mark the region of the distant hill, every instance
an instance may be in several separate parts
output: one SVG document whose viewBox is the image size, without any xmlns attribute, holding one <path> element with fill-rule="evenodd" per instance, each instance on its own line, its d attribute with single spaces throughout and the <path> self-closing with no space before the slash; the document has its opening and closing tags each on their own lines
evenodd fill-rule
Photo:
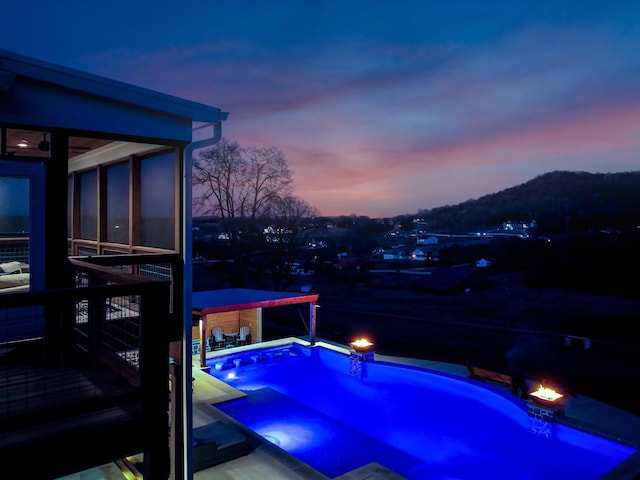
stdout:
<svg viewBox="0 0 640 480">
<path fill-rule="evenodd" d="M 609 228 L 625 228 L 640 225 L 640 171 L 617 173 L 598 173 L 555 171 L 539 176 L 523 184 L 456 205 L 439 207 L 429 210 L 420 210 L 417 215 L 424 220 L 429 231 L 438 232 L 463 233 L 494 228 L 509 220 L 530 222 L 534 220 L 538 225 L 540 233 L 570 233 Z"/>
</svg>

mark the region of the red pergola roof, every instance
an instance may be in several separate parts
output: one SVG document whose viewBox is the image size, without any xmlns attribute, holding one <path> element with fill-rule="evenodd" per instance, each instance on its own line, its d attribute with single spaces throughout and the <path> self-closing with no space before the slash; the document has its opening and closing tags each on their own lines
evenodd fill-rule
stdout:
<svg viewBox="0 0 640 480">
<path fill-rule="evenodd" d="M 309 294 L 286 292 L 278 292 L 262 290 L 236 288 L 230 289 L 215 290 L 196 292 L 192 292 L 192 310 L 202 315 L 208 314 L 257 308 L 272 307 L 312 302 L 318 301 L 318 294 Z"/>
</svg>

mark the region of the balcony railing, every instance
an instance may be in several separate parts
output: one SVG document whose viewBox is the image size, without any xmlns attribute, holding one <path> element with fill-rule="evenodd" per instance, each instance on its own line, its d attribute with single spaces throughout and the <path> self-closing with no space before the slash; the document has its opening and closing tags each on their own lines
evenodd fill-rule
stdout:
<svg viewBox="0 0 640 480">
<path fill-rule="evenodd" d="M 59 438 L 68 447 L 85 454 L 70 472 L 63 472 L 65 467 L 59 461 L 60 475 L 80 470 L 83 461 L 88 467 L 141 452 L 160 452 L 151 458 L 167 457 L 156 463 L 157 473 L 164 475 L 168 457 L 167 426 L 170 324 L 175 323 L 172 285 L 179 259 L 173 255 L 97 257 L 89 259 L 69 259 L 76 278 L 76 287 L 38 292 L 5 294 L 0 297 L 0 458 L 28 458 L 37 447 L 38 467 L 46 456 L 40 449 Z M 111 434 L 128 430 L 133 433 L 116 440 L 101 440 Z M 53 475 L 50 465 L 42 465 L 48 475 Z"/>
<path fill-rule="evenodd" d="M 5 236 L 0 236 L 0 263 L 7 261 L 17 261 L 25 263 L 29 263 L 29 240 L 28 236 L 23 235 L 21 236 L 13 236 L 9 237 Z"/>
</svg>

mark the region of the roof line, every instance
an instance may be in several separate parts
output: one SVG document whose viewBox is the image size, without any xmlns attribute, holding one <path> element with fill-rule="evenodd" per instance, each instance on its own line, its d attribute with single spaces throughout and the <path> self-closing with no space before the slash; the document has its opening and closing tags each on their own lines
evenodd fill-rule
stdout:
<svg viewBox="0 0 640 480">
<path fill-rule="evenodd" d="M 273 307 L 296 304 L 300 303 L 315 302 L 319 299 L 319 294 L 312 294 L 310 295 L 298 296 L 276 299 L 272 299 L 248 302 L 200 308 L 193 308 L 193 312 L 200 312 L 200 314 L 219 313 L 238 310 L 244 310 L 248 309 Z"/>
<path fill-rule="evenodd" d="M 219 108 L 115 80 L 105 77 L 89 73 L 0 49 L 0 70 L 8 69 L 19 75 L 45 82 L 57 84 L 68 88 L 118 100 L 129 103 L 192 118 L 194 121 L 215 122 L 227 120 L 228 114 Z M 159 101 L 166 105 L 158 105 Z"/>
</svg>

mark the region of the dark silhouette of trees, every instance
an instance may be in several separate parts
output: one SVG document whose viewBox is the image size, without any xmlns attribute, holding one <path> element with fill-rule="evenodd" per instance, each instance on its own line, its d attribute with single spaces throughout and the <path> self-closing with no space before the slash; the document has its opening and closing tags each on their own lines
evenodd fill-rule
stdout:
<svg viewBox="0 0 640 480">
<path fill-rule="evenodd" d="M 273 284 L 275 290 L 283 291 L 295 281 L 306 266 L 300 263 L 302 250 L 307 240 L 305 231 L 309 224 L 309 219 L 317 217 L 317 210 L 306 202 L 293 196 L 276 199 L 271 206 L 271 217 L 273 221 L 272 232 L 267 238 L 269 239 L 266 249 L 268 253 L 269 267 Z"/>
<path fill-rule="evenodd" d="M 226 245 L 217 243 L 218 250 L 225 249 L 225 256 L 233 260 L 235 264 L 233 269 L 244 274 L 233 276 L 234 286 L 241 286 L 248 271 L 264 271 L 268 268 L 272 273 L 275 289 L 284 289 L 293 282 L 296 270 L 293 265 L 304 242 L 303 235 L 309 220 L 317 216 L 317 210 L 306 202 L 292 195 L 292 172 L 283 153 L 275 147 L 242 147 L 238 143 L 222 139 L 219 143 L 201 153 L 193 166 L 194 209 L 197 216 L 206 216 L 216 220 L 223 229 L 217 235 L 217 240 L 227 240 Z M 199 253 L 209 250 L 200 240 Z"/>
<path fill-rule="evenodd" d="M 640 171 L 617 173 L 597 173 L 557 171 L 541 175 L 523 184 L 456 205 L 449 205 L 426 210 L 419 210 L 416 214 L 395 216 L 396 222 L 406 225 L 417 216 L 422 218 L 431 232 L 464 233 L 494 228 L 506 220 L 537 221 L 540 234 L 574 233 L 623 225 L 640 225 Z"/>
<path fill-rule="evenodd" d="M 197 214 L 218 217 L 226 229 L 232 243 L 235 244 L 241 232 L 255 229 L 259 221 L 270 217 L 272 207 L 281 199 L 291 196 L 292 173 L 282 152 L 273 147 L 266 148 L 242 147 L 237 143 L 222 139 L 218 144 L 200 154 L 193 167 L 194 204 L 197 208 Z"/>
</svg>

